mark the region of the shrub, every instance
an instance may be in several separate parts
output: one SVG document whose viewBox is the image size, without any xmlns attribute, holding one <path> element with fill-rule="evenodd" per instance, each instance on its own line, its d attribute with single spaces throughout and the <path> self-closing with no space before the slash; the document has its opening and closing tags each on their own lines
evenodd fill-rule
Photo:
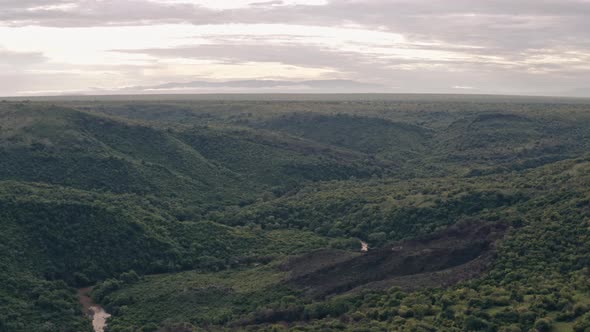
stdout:
<svg viewBox="0 0 590 332">
<path fill-rule="evenodd" d="M 552 324 L 550 320 L 546 318 L 542 318 L 542 319 L 537 320 L 534 325 L 534 328 L 539 332 L 550 332 L 552 328 Z"/>
</svg>

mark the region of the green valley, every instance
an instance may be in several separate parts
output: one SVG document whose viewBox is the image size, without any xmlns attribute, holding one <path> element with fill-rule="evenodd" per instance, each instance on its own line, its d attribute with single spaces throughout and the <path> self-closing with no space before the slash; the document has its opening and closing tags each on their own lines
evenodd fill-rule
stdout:
<svg viewBox="0 0 590 332">
<path fill-rule="evenodd" d="M 0 331 L 93 332 L 92 323 L 77 297 L 77 289 L 91 287 L 92 299 L 110 313 L 106 332 L 273 331 L 548 331 L 590 331 L 590 101 L 583 99 L 467 96 L 373 95 L 212 96 L 204 97 L 79 97 L 0 101 Z"/>
</svg>

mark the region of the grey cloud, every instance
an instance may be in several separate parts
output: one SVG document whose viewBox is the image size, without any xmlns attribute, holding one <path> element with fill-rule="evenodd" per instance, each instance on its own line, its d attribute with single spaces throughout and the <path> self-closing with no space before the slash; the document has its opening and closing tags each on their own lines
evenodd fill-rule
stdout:
<svg viewBox="0 0 590 332">
<path fill-rule="evenodd" d="M 587 32 L 590 28 L 590 22 L 587 18 L 590 14 L 590 2 L 578 0 L 521 0 L 517 1 L 501 0 L 478 1 L 468 0 L 368 0 L 366 1 L 332 1 L 329 5 L 315 8 L 306 5 L 288 9 L 277 8 L 271 12 L 266 12 L 265 20 L 271 20 L 275 22 L 294 21 L 307 24 L 330 25 L 350 23 L 396 32 L 417 40 L 442 40 L 452 42 L 511 49 L 542 47 L 548 44 L 569 44 L 572 39 L 588 41 L 590 37 Z"/>
<path fill-rule="evenodd" d="M 165 49 L 134 50 L 129 52 L 153 55 L 158 58 L 181 58 L 218 60 L 230 63 L 259 62 L 280 62 L 304 67 L 327 68 L 334 69 L 344 77 L 360 81 L 375 83 L 383 87 L 374 87 L 372 91 L 407 92 L 425 92 L 448 93 L 467 92 L 508 94 L 517 92 L 525 94 L 559 94 L 567 88 L 575 89 L 576 87 L 590 85 L 587 78 L 590 73 L 589 68 L 576 68 L 577 65 L 586 65 L 583 61 L 560 63 L 540 63 L 531 64 L 523 63 L 523 58 L 519 56 L 518 61 L 506 63 L 495 63 L 486 59 L 476 59 L 481 50 L 477 49 L 471 60 L 460 59 L 453 61 L 433 60 L 410 60 L 381 58 L 374 54 L 346 52 L 311 45 L 231 44 L 227 41 L 223 43 L 218 40 L 219 44 L 190 46 Z M 456 86 L 472 86 L 476 88 L 468 91 L 457 91 Z M 261 89 L 265 87 L 242 86 L 240 91 Z M 213 89 L 217 83 L 210 85 L 199 83 L 200 89 L 209 88 Z M 181 86 L 173 86 L 159 88 L 179 89 Z M 467 50 L 463 48 L 450 47 L 449 50 Z M 336 92 L 333 89 L 324 89 L 320 91 Z M 221 91 L 228 86 L 217 85 Z M 529 55 L 543 56 L 543 52 Z M 357 87 L 358 90 L 366 91 L 367 89 Z"/>
<path fill-rule="evenodd" d="M 294 44 L 290 45 L 279 45 L 259 43 L 255 44 L 243 44 L 218 43 L 214 44 L 198 45 L 173 48 L 152 49 L 138 50 L 113 50 L 118 52 L 146 54 L 161 57 L 172 57 L 214 60 L 229 63 L 258 62 L 275 62 L 299 66 L 310 67 L 337 67 L 341 68 L 352 63 L 357 64 L 362 61 L 363 56 L 350 52 L 345 52 L 324 48 L 319 46 Z"/>
<path fill-rule="evenodd" d="M 4 11 L 12 11 L 25 10 L 29 8 L 44 6 L 54 6 L 74 2 L 71 0 L 48 0 L 50 1 L 42 0 L 3 0 L 0 4 L 0 8 Z"/>
<path fill-rule="evenodd" d="M 67 21 L 68 16 L 96 16 L 107 13 L 103 18 L 103 24 L 108 25 L 122 19 L 127 22 L 138 20 L 148 21 L 156 19 L 167 20 L 196 21 L 201 13 L 220 13 L 210 19 L 218 23 L 245 22 L 261 22 L 277 21 L 286 23 L 293 22 L 320 24 L 348 23 L 353 22 L 373 26 L 387 27 L 391 25 L 396 26 L 395 19 L 401 18 L 420 19 L 424 17 L 445 17 L 461 15 L 494 16 L 519 17 L 523 19 L 529 16 L 556 18 L 561 17 L 578 17 L 583 18 L 590 14 L 590 3 L 585 0 L 490 0 L 484 1 L 458 0 L 332 0 L 326 5 L 271 6 L 265 10 L 258 8 L 233 9 L 220 12 L 189 4 L 160 3 L 148 0 L 26 0 L 5 0 L 0 3 L 0 8 L 7 19 L 10 14 L 29 21 L 39 20 L 42 25 L 44 16 L 38 14 L 44 12 L 47 17 L 60 17 Z M 42 11 L 28 11 L 30 7 L 72 4 L 77 6 L 71 11 L 50 10 Z M 284 3 L 280 0 L 253 3 L 251 7 L 266 6 Z M 126 20 L 110 8 L 121 8 L 119 12 L 132 15 Z M 89 21 L 87 25 L 93 25 L 100 22 Z M 154 11 L 159 11 L 158 15 L 154 15 Z M 469 16 L 465 16 L 464 20 L 469 20 Z"/>
<path fill-rule="evenodd" d="M 88 26 L 133 25 L 187 22 L 194 24 L 253 23 L 287 23 L 332 26 L 352 23 L 371 28 L 401 33 L 412 40 L 429 41 L 445 41 L 451 43 L 476 45 L 488 48 L 493 52 L 508 52 L 519 50 L 553 47 L 570 47 L 574 45 L 590 47 L 590 19 L 590 2 L 583 0 L 488 0 L 484 1 L 460 0 L 334 0 L 323 6 L 271 6 L 282 1 L 269 1 L 247 8 L 219 11 L 188 4 L 162 3 L 145 0 L 82 0 L 76 1 L 58 0 L 42 1 L 28 0 L 22 1 L 8 0 L 0 3 L 0 22 L 11 25 L 30 24 L 53 26 Z M 75 8 L 69 10 L 51 9 L 31 11 L 26 9 L 34 6 L 73 3 Z"/>
<path fill-rule="evenodd" d="M 236 44 L 233 40 L 214 40 L 213 44 L 198 45 L 170 48 L 135 50 L 115 50 L 120 52 L 146 54 L 159 58 L 180 58 L 210 60 L 227 63 L 264 62 L 275 62 L 304 67 L 333 69 L 351 75 L 360 75 L 365 79 L 370 76 L 372 80 L 386 79 L 401 68 L 407 68 L 425 66 L 437 66 L 446 67 L 450 70 L 474 70 L 479 72 L 505 70 L 520 72 L 535 71 L 563 71 L 569 68 L 574 68 L 579 72 L 587 72 L 587 68 L 579 67 L 590 63 L 590 56 L 582 54 L 574 55 L 571 60 L 560 63 L 544 62 L 540 60 L 534 63 L 526 63 L 529 59 L 555 56 L 560 54 L 556 51 L 551 50 L 524 52 L 516 54 L 490 54 L 488 49 L 457 47 L 445 45 L 439 46 L 410 45 L 406 46 L 416 50 L 457 52 L 465 57 L 454 59 L 405 59 L 393 57 L 388 57 L 382 53 L 344 51 L 315 45 L 297 43 L 285 44 L 266 43 L 262 41 L 250 44 Z M 489 58 L 488 55 L 496 55 L 498 59 Z"/>
<path fill-rule="evenodd" d="M 403 65 L 418 65 L 426 61 L 419 61 L 392 59 L 384 59 L 375 54 L 367 53 L 347 52 L 315 45 L 295 44 L 271 44 L 260 42 L 253 44 L 237 44 L 228 42 L 224 43 L 217 40 L 217 44 L 198 45 L 173 48 L 134 50 L 116 50 L 121 52 L 145 54 L 160 58 L 180 58 L 206 60 L 211 60 L 231 64 L 238 64 L 250 62 L 274 62 L 308 68 L 317 68 L 334 70 L 341 76 L 348 78 L 384 84 L 391 79 L 392 75 L 399 70 L 395 69 L 388 69 L 388 66 Z M 443 64 L 445 62 L 433 60 L 431 63 Z"/>
<path fill-rule="evenodd" d="M 484 1 L 460 0 L 334 0 L 323 6 L 271 6 L 282 1 L 262 2 L 249 8 L 218 11 L 189 4 L 161 3 L 145 0 L 82 0 L 76 1 L 58 0 L 42 1 L 28 0 L 22 1 L 8 0 L 0 3 L 0 22 L 13 25 L 24 24 L 33 24 L 53 26 L 88 26 L 135 25 L 161 23 L 186 22 L 198 24 L 251 23 L 283 23 L 327 25 L 357 24 L 375 29 L 383 29 L 403 34 L 408 37 L 419 40 L 438 40 L 479 45 L 501 49 L 515 49 L 538 48 L 549 45 L 569 45 L 575 41 L 590 45 L 590 19 L 590 2 L 583 0 L 488 0 Z M 51 9 L 31 11 L 26 9 L 35 6 L 68 3 L 76 6 L 70 10 Z"/>
<path fill-rule="evenodd" d="M 53 0 L 49 1 L 28 1 L 23 5 L 15 5 L 0 3 L 0 24 L 11 26 L 36 25 L 56 27 L 76 27 L 142 25 L 162 23 L 199 22 L 203 24 L 218 22 L 219 12 L 190 4 L 170 4 L 158 3 L 145 0 L 89 0 L 67 1 Z M 54 5 L 72 5 L 68 8 L 52 7 Z"/>
<path fill-rule="evenodd" d="M 284 4 L 284 2 L 280 0 L 276 0 L 274 1 L 258 2 L 250 4 L 251 7 L 263 7 L 267 6 L 280 5 Z"/>
<path fill-rule="evenodd" d="M 505 89 L 522 92 L 555 91 L 555 86 L 567 91 L 590 85 L 588 64 L 590 60 L 590 1 L 584 0 L 355 0 L 333 0 L 324 6 L 281 6 L 282 1 L 263 1 L 247 8 L 220 11 L 188 4 L 167 4 L 144 0 L 45 0 L 0 0 L 0 24 L 15 26 L 32 25 L 65 27 L 84 26 L 137 25 L 164 23 L 220 24 L 235 23 L 273 23 L 330 26 L 354 25 L 370 29 L 402 34 L 414 48 L 464 52 L 468 58 L 449 61 L 434 58 L 425 60 L 400 60 L 366 52 L 352 52 L 296 43 L 276 45 L 269 43 L 270 36 L 244 36 L 250 43 L 241 44 L 217 39 L 210 45 L 189 46 L 173 49 L 156 49 L 132 51 L 162 57 L 174 57 L 221 60 L 227 63 L 258 62 L 277 62 L 305 67 L 333 68 L 342 76 L 354 80 L 381 83 L 416 91 L 437 91 L 454 86 L 473 86 L 489 92 L 506 93 Z M 74 7 L 64 9 L 47 7 L 39 10 L 27 10 L 33 7 L 69 4 Z M 437 42 L 437 45 L 418 46 L 419 42 Z M 283 35 L 282 39 L 297 38 Z"/>
<path fill-rule="evenodd" d="M 4 50 L 0 48 L 0 65 L 9 66 L 22 66 L 45 62 L 47 59 L 42 53 L 36 52 L 17 52 L 8 50 Z"/>
</svg>

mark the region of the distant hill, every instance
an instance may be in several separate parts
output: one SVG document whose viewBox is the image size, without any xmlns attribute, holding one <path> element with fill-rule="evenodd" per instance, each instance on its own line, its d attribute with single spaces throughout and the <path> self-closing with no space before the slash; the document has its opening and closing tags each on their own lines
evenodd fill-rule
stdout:
<svg viewBox="0 0 590 332">
<path fill-rule="evenodd" d="M 391 160 L 403 160 L 419 154 L 425 150 L 432 135 L 431 131 L 418 126 L 402 123 L 397 123 L 378 118 L 364 117 L 359 115 L 351 116 L 346 114 L 330 115 L 320 115 L 311 113 L 296 113 L 275 118 L 261 125 L 261 127 L 273 130 L 288 132 L 293 135 L 303 137 L 320 142 L 350 149 Z"/>
</svg>

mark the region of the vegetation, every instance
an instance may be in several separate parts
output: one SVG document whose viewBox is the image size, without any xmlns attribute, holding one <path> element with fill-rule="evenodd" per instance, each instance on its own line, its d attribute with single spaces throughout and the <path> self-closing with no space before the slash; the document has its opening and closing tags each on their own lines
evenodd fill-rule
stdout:
<svg viewBox="0 0 590 332">
<path fill-rule="evenodd" d="M 420 96 L 390 100 L 362 99 L 321 101 L 112 101 L 0 102 L 0 331 L 92 331 L 78 301 L 75 288 L 94 286 L 92 297 L 114 316 L 108 322 L 108 331 L 268 330 L 273 331 L 585 331 L 590 329 L 590 193 L 590 104 L 577 100 L 433 100 Z M 360 241 L 368 242 L 369 252 L 362 254 Z"/>
</svg>

